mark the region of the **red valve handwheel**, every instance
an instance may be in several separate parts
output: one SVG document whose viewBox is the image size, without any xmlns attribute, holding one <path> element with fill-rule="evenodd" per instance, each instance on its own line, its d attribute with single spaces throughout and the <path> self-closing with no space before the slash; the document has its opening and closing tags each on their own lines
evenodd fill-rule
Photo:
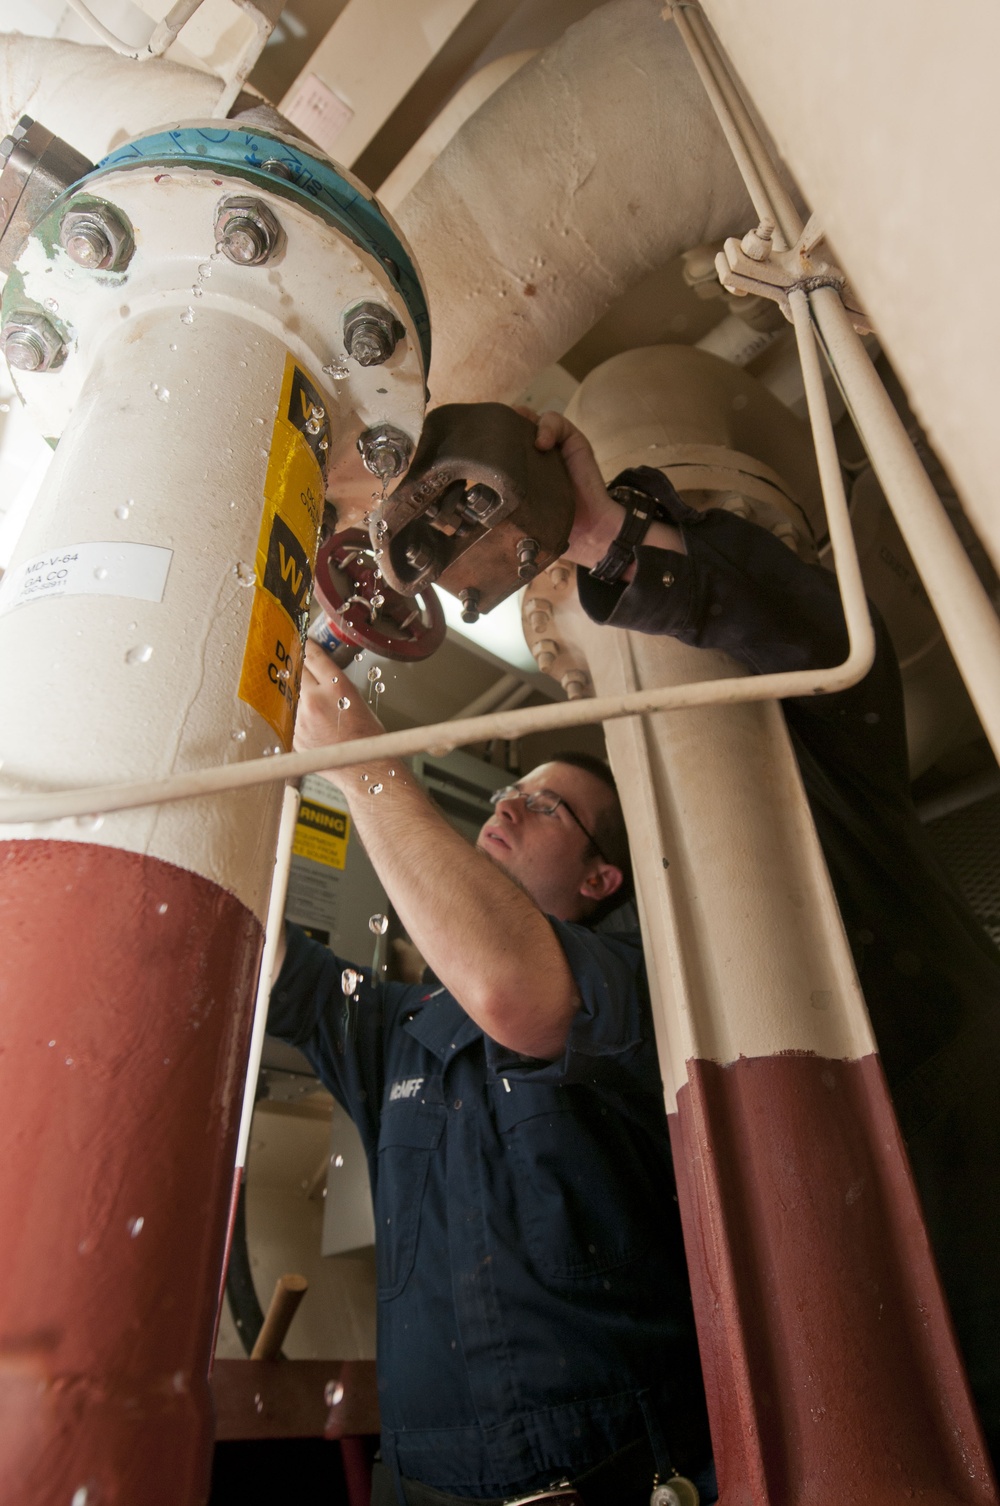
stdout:
<svg viewBox="0 0 1000 1506">
<path fill-rule="evenodd" d="M 331 536 L 318 552 L 315 575 L 315 594 L 328 614 L 335 637 L 390 659 L 421 660 L 432 655 L 445 639 L 446 623 L 439 597 L 431 586 L 424 587 L 417 595 L 404 595 L 392 589 L 384 579 L 376 578 L 376 563 L 368 533 L 355 527 Z M 382 595 L 383 603 L 376 608 L 371 605 L 373 596 Z"/>
</svg>

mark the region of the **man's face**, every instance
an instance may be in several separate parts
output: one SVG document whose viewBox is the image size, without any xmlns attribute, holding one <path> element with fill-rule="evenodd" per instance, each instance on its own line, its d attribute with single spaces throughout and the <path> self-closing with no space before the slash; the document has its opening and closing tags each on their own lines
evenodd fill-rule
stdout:
<svg viewBox="0 0 1000 1506">
<path fill-rule="evenodd" d="M 588 901 L 599 901 L 619 885 L 608 886 L 608 874 L 621 874 L 596 855 L 588 838 L 564 805 L 550 815 L 529 810 L 523 799 L 502 800 L 480 832 L 476 846 L 513 877 L 545 912 L 564 920 L 579 920 L 591 907 Z M 538 792 L 563 798 L 587 830 L 593 834 L 605 809 L 614 803 L 612 794 L 598 777 L 574 766 L 555 761 L 538 767 L 517 782 L 517 788 L 527 794 Z"/>
</svg>

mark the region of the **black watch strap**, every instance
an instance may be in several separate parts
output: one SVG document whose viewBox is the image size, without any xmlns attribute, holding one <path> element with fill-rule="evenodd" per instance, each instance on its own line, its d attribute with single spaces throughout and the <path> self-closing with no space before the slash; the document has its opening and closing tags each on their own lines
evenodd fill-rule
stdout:
<svg viewBox="0 0 1000 1506">
<path fill-rule="evenodd" d="M 609 496 L 625 508 L 625 516 L 617 535 L 602 558 L 589 572 L 592 577 L 606 584 L 614 584 L 632 561 L 635 549 L 642 543 L 650 526 L 657 517 L 657 502 L 637 489 L 626 484 L 609 488 Z"/>
</svg>

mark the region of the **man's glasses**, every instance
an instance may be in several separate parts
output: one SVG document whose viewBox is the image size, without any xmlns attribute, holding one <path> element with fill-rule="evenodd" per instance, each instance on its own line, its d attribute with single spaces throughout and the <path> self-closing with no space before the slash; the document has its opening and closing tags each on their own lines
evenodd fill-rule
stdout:
<svg viewBox="0 0 1000 1506">
<path fill-rule="evenodd" d="M 540 792 L 526 792 L 514 785 L 495 790 L 489 797 L 491 805 L 495 808 L 502 800 L 523 800 L 527 809 L 534 813 L 554 817 L 561 806 L 568 814 L 584 834 L 603 861 L 610 864 L 611 860 L 605 855 L 596 839 L 581 821 L 567 801 L 562 797 L 546 791 Z"/>
</svg>

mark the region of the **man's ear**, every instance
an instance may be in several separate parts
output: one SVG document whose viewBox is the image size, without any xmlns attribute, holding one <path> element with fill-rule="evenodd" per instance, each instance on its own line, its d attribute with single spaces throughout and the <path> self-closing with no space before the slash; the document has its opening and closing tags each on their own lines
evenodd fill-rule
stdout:
<svg viewBox="0 0 1000 1506">
<path fill-rule="evenodd" d="M 599 860 L 582 882 L 579 891 L 582 897 L 596 904 L 604 901 L 620 889 L 624 881 L 623 871 L 615 865 Z"/>
</svg>

